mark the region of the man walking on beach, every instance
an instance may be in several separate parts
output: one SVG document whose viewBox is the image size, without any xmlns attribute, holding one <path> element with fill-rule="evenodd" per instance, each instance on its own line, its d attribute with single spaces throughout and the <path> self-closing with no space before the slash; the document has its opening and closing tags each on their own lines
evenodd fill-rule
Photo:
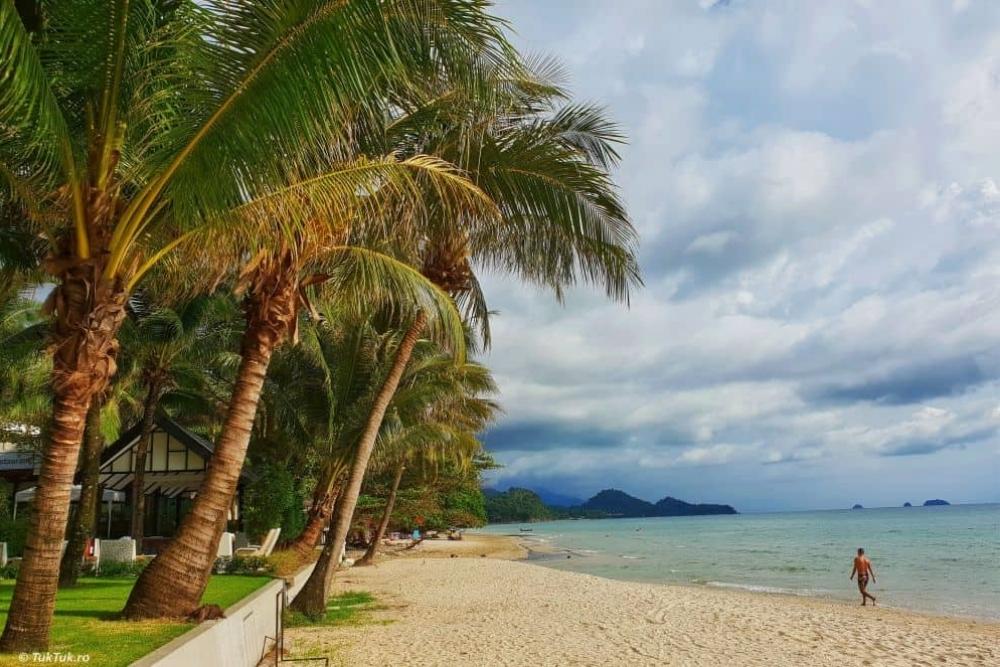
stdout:
<svg viewBox="0 0 1000 667">
<path fill-rule="evenodd" d="M 854 559 L 853 568 L 850 577 L 852 580 L 857 573 L 857 582 L 859 590 L 862 596 L 862 606 L 865 606 L 868 599 L 870 598 L 874 607 L 877 598 L 867 592 L 867 588 L 869 577 L 874 584 L 876 581 L 875 574 L 871 562 L 866 556 L 863 548 L 857 549 L 857 555 Z"/>
</svg>

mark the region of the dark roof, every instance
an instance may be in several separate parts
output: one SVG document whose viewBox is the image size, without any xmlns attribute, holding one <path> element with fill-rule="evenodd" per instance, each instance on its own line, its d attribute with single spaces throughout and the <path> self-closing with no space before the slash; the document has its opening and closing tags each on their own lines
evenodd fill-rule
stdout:
<svg viewBox="0 0 1000 667">
<path fill-rule="evenodd" d="M 158 430 L 162 430 L 178 440 L 191 450 L 197 453 L 207 460 L 210 460 L 214 452 L 214 446 L 203 438 L 185 428 L 169 417 L 162 413 L 155 416 L 155 424 Z M 118 454 L 132 445 L 137 441 L 141 433 L 141 421 L 122 434 L 118 439 L 104 450 L 101 457 L 101 466 L 116 458 Z"/>
</svg>

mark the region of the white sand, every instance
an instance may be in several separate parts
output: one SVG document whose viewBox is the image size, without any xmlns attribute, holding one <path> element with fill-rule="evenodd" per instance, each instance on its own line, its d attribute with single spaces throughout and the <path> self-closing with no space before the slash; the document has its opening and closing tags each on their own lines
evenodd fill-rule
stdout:
<svg viewBox="0 0 1000 667">
<path fill-rule="evenodd" d="M 350 626 L 288 630 L 294 655 L 329 655 L 333 665 L 552 665 L 723 665 L 730 667 L 745 665 L 1000 665 L 1000 624 L 955 620 L 837 602 L 709 588 L 631 583 L 560 571 L 529 563 L 477 557 L 479 552 L 516 551 L 516 542 L 483 541 L 478 537 L 464 541 L 461 557 L 456 544 L 426 543 L 404 555 L 385 558 L 378 566 L 352 569 L 338 576 L 338 589 L 371 591 L 380 605 L 366 623 Z"/>
</svg>

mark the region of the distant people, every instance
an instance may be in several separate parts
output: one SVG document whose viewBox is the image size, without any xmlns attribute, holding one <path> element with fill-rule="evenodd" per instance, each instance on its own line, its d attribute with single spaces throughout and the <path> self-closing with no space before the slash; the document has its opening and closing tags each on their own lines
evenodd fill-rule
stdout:
<svg viewBox="0 0 1000 667">
<path fill-rule="evenodd" d="M 857 555 L 854 559 L 853 568 L 850 577 L 852 580 L 857 573 L 857 585 L 862 597 L 861 605 L 865 606 L 869 598 L 874 606 L 876 603 L 876 598 L 866 591 L 869 579 L 876 584 L 876 578 L 871 562 L 867 557 L 863 548 L 858 548 Z"/>
<path fill-rule="evenodd" d="M 419 542 L 421 538 L 421 534 L 419 529 L 415 528 L 412 532 L 412 541 L 415 542 Z"/>
</svg>

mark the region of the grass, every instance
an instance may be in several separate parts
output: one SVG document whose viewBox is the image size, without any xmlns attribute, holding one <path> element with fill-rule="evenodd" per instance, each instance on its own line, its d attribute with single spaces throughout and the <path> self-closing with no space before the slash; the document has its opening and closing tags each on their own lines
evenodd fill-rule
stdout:
<svg viewBox="0 0 1000 667">
<path fill-rule="evenodd" d="M 135 577 L 103 577 L 99 578 L 81 578 L 78 586 L 72 589 L 60 590 L 57 599 L 49 651 L 55 653 L 90 654 L 89 664 L 104 667 L 123 667 L 191 629 L 195 625 L 181 621 L 147 621 L 133 622 L 117 619 L 135 582 Z M 271 581 L 270 577 L 256 576 L 229 575 L 212 577 L 203 597 L 203 603 L 216 604 L 224 609 Z M 0 581 L 0 623 L 5 623 L 14 585 L 13 581 Z M 26 664 L 16 656 L 0 655 L 0 667 Z"/>
<path fill-rule="evenodd" d="M 311 617 L 296 611 L 286 611 L 284 622 L 286 628 L 316 626 L 358 625 L 369 621 L 369 613 L 377 608 L 375 604 L 375 599 L 371 594 L 361 591 L 349 591 L 342 594 L 335 596 L 329 601 L 325 615 L 321 617 Z"/>
</svg>

